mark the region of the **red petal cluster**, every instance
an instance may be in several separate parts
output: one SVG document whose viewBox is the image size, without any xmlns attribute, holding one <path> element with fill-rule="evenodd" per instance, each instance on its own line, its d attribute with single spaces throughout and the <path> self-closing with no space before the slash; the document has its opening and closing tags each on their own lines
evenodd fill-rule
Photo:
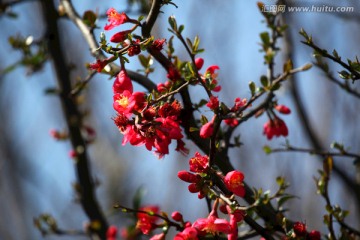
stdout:
<svg viewBox="0 0 360 240">
<path fill-rule="evenodd" d="M 269 140 L 270 140 L 275 136 L 277 137 L 282 136 L 286 137 L 288 134 L 288 129 L 284 121 L 281 119 L 277 117 L 276 116 L 274 120 L 270 120 L 264 124 L 264 129 L 263 134 L 266 135 Z"/>
<path fill-rule="evenodd" d="M 231 227 L 228 221 L 224 219 L 218 218 L 217 215 L 212 212 L 207 218 L 202 218 L 198 219 L 193 223 L 192 227 L 203 233 L 209 233 L 215 235 L 221 233 L 227 234 L 231 233 Z"/>
<path fill-rule="evenodd" d="M 156 228 L 156 222 L 158 219 L 158 217 L 156 216 L 150 216 L 153 214 L 157 214 L 159 213 L 159 209 L 158 206 L 151 205 L 140 208 L 139 210 L 147 212 L 148 213 L 137 213 L 137 219 L 136 228 L 140 230 L 143 234 L 149 234 L 152 230 Z"/>
<path fill-rule="evenodd" d="M 201 156 L 202 155 L 198 152 L 196 152 L 194 157 L 189 160 L 190 170 L 191 171 L 197 173 L 203 173 L 207 171 L 209 167 L 209 158 L 207 155 Z"/>
<path fill-rule="evenodd" d="M 176 100 L 170 103 L 159 104 L 155 106 L 147 106 L 145 95 L 143 92 L 133 92 L 133 86 L 131 81 L 125 70 L 123 68 L 118 75 L 113 85 L 114 97 L 113 107 L 117 111 L 118 115 L 113 120 L 120 131 L 124 136 L 122 144 L 124 145 L 128 142 L 132 145 L 138 146 L 145 145 L 148 150 L 156 149 L 155 152 L 159 157 L 161 157 L 169 153 L 168 147 L 172 140 L 177 140 L 177 145 L 176 150 L 186 154 L 189 151 L 185 148 L 185 144 L 182 140 L 183 136 L 178 118 L 181 111 L 181 104 Z M 129 119 L 136 113 L 137 121 Z"/>
<path fill-rule="evenodd" d="M 130 20 L 128 16 L 124 13 L 120 13 L 115 10 L 114 8 L 109 8 L 106 13 L 108 16 L 108 20 L 109 24 L 105 25 L 104 30 L 110 30 L 117 26 L 118 26 L 129 21 Z"/>
<path fill-rule="evenodd" d="M 296 222 L 295 224 L 294 222 L 293 228 L 295 233 L 297 237 L 301 237 L 306 235 L 307 231 L 306 233 L 306 224 L 302 222 Z"/>
<path fill-rule="evenodd" d="M 234 171 L 228 172 L 225 177 L 224 180 L 224 182 L 229 191 L 233 192 L 234 194 L 238 196 L 243 197 L 245 196 L 245 189 L 243 183 L 244 176 L 243 173 L 235 170 Z"/>
</svg>

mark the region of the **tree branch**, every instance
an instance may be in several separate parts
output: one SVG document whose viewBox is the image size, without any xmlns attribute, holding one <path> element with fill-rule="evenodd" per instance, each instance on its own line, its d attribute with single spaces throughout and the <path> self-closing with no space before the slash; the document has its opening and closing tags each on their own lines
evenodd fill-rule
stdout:
<svg viewBox="0 0 360 240">
<path fill-rule="evenodd" d="M 61 42 L 58 25 L 58 15 L 53 2 L 48 0 L 42 0 L 41 2 L 46 28 L 48 39 L 48 48 L 53 62 L 60 91 L 60 99 L 68 128 L 70 140 L 74 150 L 76 150 L 77 156 L 75 166 L 78 184 L 78 192 L 81 204 L 86 214 L 92 223 L 96 223 L 100 227 L 92 229 L 94 235 L 101 239 L 105 239 L 108 226 L 106 219 L 104 217 L 96 198 L 94 189 L 95 185 L 90 173 L 89 156 L 88 156 L 86 144 L 81 134 L 82 116 L 74 100 L 69 97 L 71 92 L 71 83 L 70 72 L 61 47 Z"/>
</svg>

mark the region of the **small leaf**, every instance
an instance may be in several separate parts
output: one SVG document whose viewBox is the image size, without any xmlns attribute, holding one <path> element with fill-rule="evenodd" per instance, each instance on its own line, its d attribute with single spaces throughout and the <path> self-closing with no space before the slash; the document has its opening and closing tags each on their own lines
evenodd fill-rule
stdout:
<svg viewBox="0 0 360 240">
<path fill-rule="evenodd" d="M 200 121 L 203 126 L 205 124 L 208 123 L 208 119 L 203 115 L 202 114 Z"/>
<path fill-rule="evenodd" d="M 285 73 L 289 73 L 293 68 L 293 64 L 290 58 L 288 61 L 287 60 L 285 64 L 284 62 L 283 68 L 283 72 Z"/>
<path fill-rule="evenodd" d="M 171 29 L 175 31 L 176 33 L 177 29 L 177 25 L 176 21 L 175 16 L 170 16 L 168 19 L 168 21 L 171 27 Z"/>
<path fill-rule="evenodd" d="M 263 151 L 267 154 L 268 154 L 272 153 L 272 151 L 271 147 L 270 147 L 266 145 L 263 147 Z"/>
<path fill-rule="evenodd" d="M 194 42 L 192 50 L 194 51 L 192 52 L 196 52 L 198 49 L 200 42 L 200 38 L 197 36 L 195 36 Z"/>
<path fill-rule="evenodd" d="M 249 88 L 251 92 L 251 95 L 254 96 L 256 92 L 256 86 L 254 82 L 252 81 L 250 82 L 249 83 Z"/>
<path fill-rule="evenodd" d="M 260 37 L 264 46 L 265 46 L 265 49 L 268 48 L 269 44 L 270 46 L 270 37 L 268 32 L 262 32 L 261 34 L 260 32 Z"/>
<path fill-rule="evenodd" d="M 260 79 L 260 81 L 262 85 L 262 86 L 266 88 L 267 87 L 269 83 L 268 78 L 264 75 L 262 75 Z"/>
<path fill-rule="evenodd" d="M 286 195 L 282 197 L 278 200 L 278 208 L 280 208 L 283 204 L 289 200 L 290 200 L 294 198 L 296 197 L 291 195 L 290 195 Z"/>
<path fill-rule="evenodd" d="M 178 30 L 180 34 L 181 34 L 185 27 L 183 26 L 185 25 L 180 25 L 179 29 Z"/>
<path fill-rule="evenodd" d="M 94 12 L 89 10 L 90 11 L 85 11 L 82 18 L 83 21 L 88 27 L 93 28 L 95 25 L 96 19 L 97 21 L 97 16 Z"/>
<path fill-rule="evenodd" d="M 351 75 L 350 73 L 344 70 L 340 72 L 337 73 L 339 73 L 339 77 L 343 79 L 350 79 Z"/>
<path fill-rule="evenodd" d="M 341 58 L 338 54 L 336 50 L 334 49 L 332 53 L 333 53 L 333 55 L 336 59 L 340 60 Z"/>
<path fill-rule="evenodd" d="M 193 49 L 193 45 L 190 39 L 188 38 L 186 38 L 186 41 L 190 49 Z"/>
<path fill-rule="evenodd" d="M 190 127 L 189 131 L 191 132 L 195 132 L 199 131 L 199 129 L 194 127 Z"/>
</svg>

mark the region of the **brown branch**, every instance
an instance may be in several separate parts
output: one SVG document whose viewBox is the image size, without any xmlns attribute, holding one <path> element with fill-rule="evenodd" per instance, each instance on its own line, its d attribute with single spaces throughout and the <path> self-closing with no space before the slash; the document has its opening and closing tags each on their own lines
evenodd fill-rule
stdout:
<svg viewBox="0 0 360 240">
<path fill-rule="evenodd" d="M 48 0 L 42 0 L 41 2 L 48 39 L 48 48 L 53 62 L 60 91 L 60 99 L 68 128 L 70 140 L 73 148 L 77 153 L 77 158 L 75 164 L 76 174 L 79 187 L 78 192 L 81 205 L 92 223 L 99 223 L 99 228 L 93 229 L 93 234 L 101 239 L 105 239 L 108 225 L 106 220 L 97 201 L 94 189 L 95 185 L 90 173 L 90 162 L 85 141 L 84 140 L 81 133 L 81 122 L 82 116 L 73 98 L 69 98 L 72 89 L 71 84 L 70 72 L 61 45 L 60 32 L 58 26 L 58 15 L 53 2 Z"/>
<path fill-rule="evenodd" d="M 271 149 L 271 153 L 282 152 L 301 152 L 308 153 L 314 155 L 319 155 L 325 157 L 325 156 L 342 157 L 346 157 L 351 158 L 360 159 L 360 155 L 358 154 L 346 152 L 337 152 L 321 151 L 317 149 L 311 149 L 301 148 L 290 146 L 285 147 L 287 148 L 281 148 Z"/>
</svg>

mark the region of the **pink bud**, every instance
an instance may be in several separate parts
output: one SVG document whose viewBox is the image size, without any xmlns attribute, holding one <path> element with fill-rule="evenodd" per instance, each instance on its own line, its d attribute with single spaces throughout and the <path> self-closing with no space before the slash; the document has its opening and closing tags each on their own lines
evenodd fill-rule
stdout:
<svg viewBox="0 0 360 240">
<path fill-rule="evenodd" d="M 171 216 L 174 220 L 179 222 L 183 220 L 183 217 L 181 213 L 177 211 L 176 211 L 172 213 Z"/>
<path fill-rule="evenodd" d="M 200 130 L 200 137 L 203 138 L 208 138 L 212 136 L 214 129 L 214 125 L 213 121 L 211 121 L 207 123 L 202 126 Z"/>
<path fill-rule="evenodd" d="M 202 58 L 196 58 L 195 61 L 195 63 L 197 70 L 200 70 L 202 67 L 204 63 L 204 59 Z"/>
<path fill-rule="evenodd" d="M 290 114 L 291 112 L 291 111 L 287 106 L 283 105 L 277 105 L 275 108 L 277 111 L 283 114 Z"/>
</svg>

